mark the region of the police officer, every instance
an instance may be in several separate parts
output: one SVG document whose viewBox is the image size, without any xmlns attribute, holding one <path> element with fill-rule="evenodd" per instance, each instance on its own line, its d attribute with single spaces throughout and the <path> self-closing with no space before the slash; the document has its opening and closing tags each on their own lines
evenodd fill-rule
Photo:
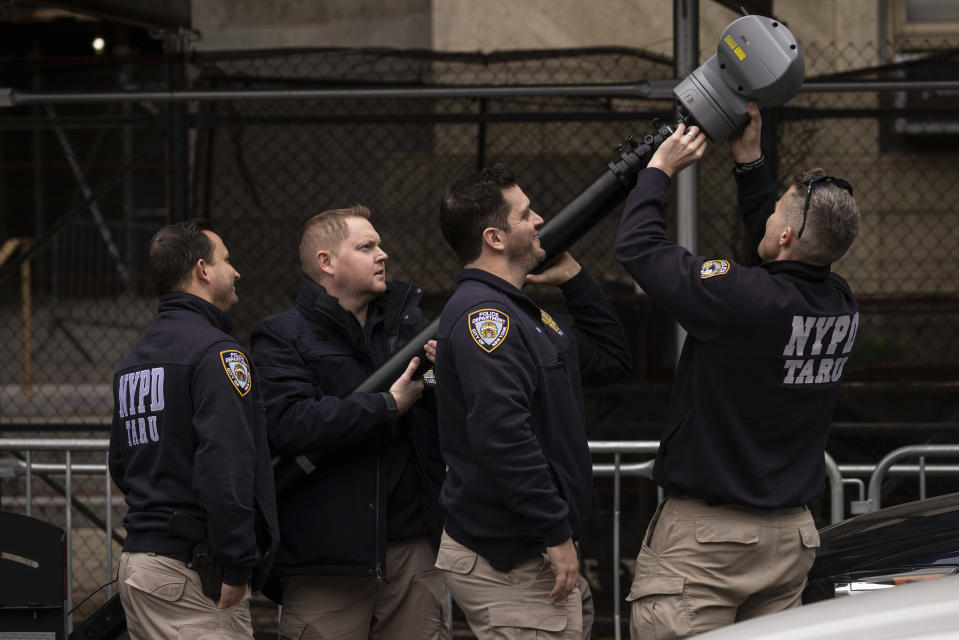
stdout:
<svg viewBox="0 0 959 640">
<path fill-rule="evenodd" d="M 226 313 L 237 301 L 235 282 L 239 276 L 221 239 L 204 220 L 196 219 L 164 227 L 150 240 L 149 267 L 159 298 L 158 314 L 117 369 L 113 386 L 115 402 L 109 456 L 110 475 L 125 495 L 129 510 L 124 520 L 127 536 L 119 565 L 120 594 L 130 636 L 135 639 L 253 637 L 249 599 L 265 578 L 278 540 L 274 485 L 258 379 L 242 347 L 228 334 L 232 325 Z"/>
<path fill-rule="evenodd" d="M 543 221 L 509 171 L 498 165 L 452 184 L 440 206 L 441 231 L 465 268 L 457 277 L 457 288 L 442 312 L 436 347 L 437 398 L 441 449 L 449 467 L 440 498 L 448 514 L 436 566 L 444 570 L 445 583 L 479 639 L 524 637 L 578 639 L 590 636 L 593 611 L 588 584 L 579 574 L 576 542 L 588 517 L 592 487 L 591 461 L 585 430 L 581 383 L 603 384 L 624 376 L 632 367 L 622 325 L 596 283 L 568 253 L 539 275 L 530 275 L 545 257 L 537 232 Z M 528 282 L 558 285 L 575 323 L 570 326 L 539 308 L 521 289 Z"/>
<path fill-rule="evenodd" d="M 435 410 L 431 394 L 423 394 L 424 382 L 413 377 L 420 359 L 415 358 L 387 392 L 353 393 L 354 389 L 428 323 L 419 306 L 422 288 L 386 280 L 386 257 L 367 208 L 359 205 L 325 212 L 308 219 L 300 243 L 302 274 L 293 306 L 258 323 L 252 334 L 254 356 L 263 376 L 271 445 L 279 455 L 321 454 L 316 471 L 278 497 L 282 540 L 273 572 L 282 587 L 282 637 L 351 640 L 414 638 L 426 640 L 449 638 L 446 592 L 433 564 L 441 526 L 436 496 L 445 471 L 437 445 Z"/>
<path fill-rule="evenodd" d="M 860 214 L 849 183 L 816 170 L 801 174 L 779 200 L 760 148 L 761 117 L 755 104 L 749 104 L 749 125 L 730 140 L 744 221 L 763 263 L 749 267 L 724 258 L 709 260 L 695 256 L 668 239 L 665 219 L 666 191 L 672 175 L 702 157 L 707 141 L 698 128 L 681 126 L 657 149 L 627 200 L 616 241 L 615 256 L 653 299 L 664 306 L 688 332 L 676 374 L 670 406 L 653 474 L 668 496 L 653 516 L 642 544 L 628 601 L 632 601 L 631 634 L 633 638 L 679 638 L 798 605 L 820 539 L 806 503 L 824 490 L 824 449 L 839 385 L 860 323 L 856 301 L 847 283 L 829 268 L 850 246 L 859 230 Z"/>
</svg>

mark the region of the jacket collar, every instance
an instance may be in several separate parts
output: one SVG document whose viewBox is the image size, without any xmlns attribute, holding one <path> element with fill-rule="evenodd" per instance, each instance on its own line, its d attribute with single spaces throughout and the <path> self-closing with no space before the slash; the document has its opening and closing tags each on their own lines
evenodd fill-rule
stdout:
<svg viewBox="0 0 959 640">
<path fill-rule="evenodd" d="M 233 325 L 226 313 L 208 301 L 189 293 L 177 292 L 160 295 L 158 305 L 158 314 L 178 310 L 183 310 L 199 314 L 215 327 L 226 333 L 230 333 Z"/>
<path fill-rule="evenodd" d="M 542 310 L 522 291 L 507 281 L 485 270 L 473 268 L 468 268 L 459 272 L 457 276 L 457 285 L 470 280 L 481 282 L 505 294 L 518 305 L 524 308 L 536 318 L 541 318 Z"/>
<path fill-rule="evenodd" d="M 321 316 L 329 318 L 339 325 L 356 344 L 361 345 L 365 344 L 364 330 L 354 314 L 342 307 L 336 297 L 330 295 L 325 288 L 304 274 L 301 277 L 294 304 L 305 317 L 316 320 Z M 397 333 L 399 328 L 398 318 L 409 302 L 418 300 L 423 289 L 403 283 L 389 282 L 386 292 L 376 297 L 370 304 L 367 317 L 367 330 L 380 320 L 384 322 L 386 332 L 391 335 Z"/>
<path fill-rule="evenodd" d="M 821 266 L 797 261 L 783 260 L 769 262 L 763 263 L 759 266 L 767 270 L 770 274 L 787 273 L 795 275 L 803 279 L 815 282 L 820 282 L 825 281 L 831 272 L 830 265 Z"/>
</svg>

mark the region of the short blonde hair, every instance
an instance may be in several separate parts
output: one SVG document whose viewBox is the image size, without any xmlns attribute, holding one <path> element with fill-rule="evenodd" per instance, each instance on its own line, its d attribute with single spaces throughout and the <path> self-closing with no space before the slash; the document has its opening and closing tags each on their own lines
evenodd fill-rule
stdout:
<svg viewBox="0 0 959 640">
<path fill-rule="evenodd" d="M 336 253 L 348 234 L 345 219 L 354 217 L 369 219 L 371 215 L 369 208 L 355 203 L 352 207 L 325 211 L 313 216 L 305 223 L 299 247 L 301 267 L 305 274 L 316 279 L 318 268 L 315 257 L 318 251 L 323 250 Z"/>
</svg>

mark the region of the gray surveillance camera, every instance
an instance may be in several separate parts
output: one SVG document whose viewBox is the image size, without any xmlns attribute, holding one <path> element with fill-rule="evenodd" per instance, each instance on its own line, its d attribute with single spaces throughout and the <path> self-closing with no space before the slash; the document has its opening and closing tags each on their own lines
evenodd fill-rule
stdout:
<svg viewBox="0 0 959 640">
<path fill-rule="evenodd" d="M 804 61 L 802 52 L 794 36 L 781 22 L 759 15 L 749 15 L 733 21 L 724 31 L 719 41 L 717 53 L 686 77 L 675 87 L 674 92 L 682 117 L 700 126 L 711 142 L 719 142 L 748 121 L 747 101 L 755 101 L 760 108 L 781 105 L 799 91 L 804 77 Z"/>
</svg>

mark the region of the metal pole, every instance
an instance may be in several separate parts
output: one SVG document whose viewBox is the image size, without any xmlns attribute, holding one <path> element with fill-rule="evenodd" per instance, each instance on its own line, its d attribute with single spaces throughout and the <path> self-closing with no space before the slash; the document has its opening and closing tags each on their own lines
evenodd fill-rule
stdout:
<svg viewBox="0 0 959 640">
<path fill-rule="evenodd" d="M 25 460 L 25 489 L 26 507 L 25 512 L 28 517 L 32 517 L 32 452 L 27 450 Z"/>
<path fill-rule="evenodd" d="M 66 577 L 67 598 L 66 611 L 69 612 L 73 609 L 73 589 L 72 544 L 72 484 L 71 461 L 71 452 L 68 448 L 65 452 L 65 508 L 66 518 L 65 522 L 66 536 L 66 562 L 67 566 Z M 73 629 L 73 618 L 72 613 L 68 613 L 66 625 L 68 635 Z"/>
<path fill-rule="evenodd" d="M 29 260 L 24 260 L 21 265 L 22 331 L 22 360 L 23 386 L 24 394 L 28 396 L 32 395 L 32 310 L 31 287 L 31 269 Z M 22 239 L 21 244 L 21 251 L 25 253 L 29 251 L 31 242 L 29 239 Z"/>
<path fill-rule="evenodd" d="M 924 500 L 926 497 L 926 471 L 925 456 L 919 456 L 919 494 L 920 500 Z"/>
<path fill-rule="evenodd" d="M 105 515 L 106 533 L 105 531 L 106 547 L 106 579 L 108 583 L 107 590 L 107 599 L 111 598 L 113 589 L 110 583 L 113 574 L 112 563 L 112 481 L 109 469 L 109 451 L 106 455 L 105 492 L 106 503 L 105 506 L 106 511 Z"/>
<path fill-rule="evenodd" d="M 621 640 L 621 603 L 620 588 L 621 542 L 620 535 L 621 519 L 620 515 L 621 503 L 621 476 L 620 472 L 621 454 L 616 452 L 614 459 L 613 499 L 614 503 L 613 508 L 614 525 L 613 534 L 613 587 L 614 609 L 614 626 L 615 640 Z"/>
<path fill-rule="evenodd" d="M 176 102 L 270 100 L 332 100 L 455 99 L 538 97 L 616 97 L 630 99 L 669 100 L 679 79 L 669 78 L 626 84 L 543 85 L 527 86 L 494 86 L 482 85 L 451 87 L 345 89 L 219 90 L 124 91 L 118 92 L 30 92 L 0 86 L 0 108 L 36 104 L 81 104 L 139 102 Z M 959 89 L 959 80 L 925 81 L 814 81 L 803 83 L 800 93 L 923 91 L 939 91 Z M 674 2 L 691 2 L 696 0 L 674 0 Z"/>
<path fill-rule="evenodd" d="M 829 479 L 830 500 L 831 510 L 831 523 L 836 524 L 844 519 L 844 499 L 843 480 L 837 464 L 827 451 L 824 453 L 827 476 Z"/>
<path fill-rule="evenodd" d="M 674 0 L 674 73 L 677 78 L 684 78 L 698 66 L 699 52 L 698 28 L 699 24 L 699 0 Z M 693 165 L 683 170 L 673 177 L 676 187 L 676 206 L 677 242 L 696 256 L 698 243 L 697 233 L 698 213 L 698 165 Z M 678 363 L 686 337 L 686 331 L 677 323 L 675 331 L 676 365 Z"/>
<path fill-rule="evenodd" d="M 171 222 L 186 220 L 188 216 L 188 186 L 189 174 L 187 104 L 181 103 L 168 105 L 167 128 L 168 135 L 167 146 L 167 168 L 169 217 Z M 185 86 L 185 51 L 186 45 L 184 35 L 178 32 L 171 32 L 165 35 L 164 46 L 167 63 L 167 80 L 170 91 L 177 91 Z"/>
</svg>

